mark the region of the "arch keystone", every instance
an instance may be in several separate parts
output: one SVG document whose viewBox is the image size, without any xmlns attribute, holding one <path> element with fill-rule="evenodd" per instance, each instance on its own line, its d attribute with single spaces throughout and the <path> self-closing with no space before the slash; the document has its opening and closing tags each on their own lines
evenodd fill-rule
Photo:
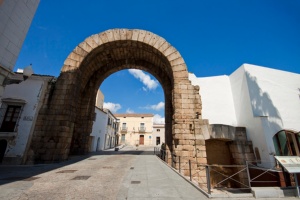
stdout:
<svg viewBox="0 0 300 200">
<path fill-rule="evenodd" d="M 128 30 L 127 28 L 126 33 L 126 38 L 127 40 L 131 40 L 133 35 L 133 30 Z"/>
<path fill-rule="evenodd" d="M 104 44 L 106 43 L 109 42 L 106 32 L 102 32 L 104 33 L 101 33 L 99 38 L 101 39 L 103 45 Z"/>
<path fill-rule="evenodd" d="M 150 41 L 154 34 L 148 31 L 146 31 L 146 35 L 144 39 L 144 43 L 149 44 Z"/>
<path fill-rule="evenodd" d="M 134 29 L 132 33 L 132 38 L 130 39 L 137 41 L 139 34 L 139 30 L 135 29 Z"/>
<path fill-rule="evenodd" d="M 114 34 L 112 30 L 109 30 L 105 32 L 108 34 L 106 34 L 109 42 L 116 40 L 114 38 Z"/>
<path fill-rule="evenodd" d="M 113 29 L 114 40 L 120 40 L 121 39 L 120 34 L 120 29 Z"/>
<path fill-rule="evenodd" d="M 146 37 L 146 31 L 142 30 L 140 30 L 139 33 L 137 40 L 138 41 L 143 42 L 145 37 Z"/>
<path fill-rule="evenodd" d="M 127 38 L 126 39 L 127 34 L 127 30 L 129 29 L 120 29 L 119 33 L 120 31 L 120 40 L 126 40 Z"/>
</svg>

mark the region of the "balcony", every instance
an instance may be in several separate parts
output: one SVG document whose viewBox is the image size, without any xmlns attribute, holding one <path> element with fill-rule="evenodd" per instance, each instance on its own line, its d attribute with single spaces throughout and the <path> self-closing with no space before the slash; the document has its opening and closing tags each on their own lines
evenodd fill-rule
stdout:
<svg viewBox="0 0 300 200">
<path fill-rule="evenodd" d="M 120 127 L 120 132 L 122 133 L 126 133 L 128 129 L 128 127 Z"/>
<path fill-rule="evenodd" d="M 140 132 L 146 132 L 146 127 L 139 127 L 138 130 Z"/>
</svg>

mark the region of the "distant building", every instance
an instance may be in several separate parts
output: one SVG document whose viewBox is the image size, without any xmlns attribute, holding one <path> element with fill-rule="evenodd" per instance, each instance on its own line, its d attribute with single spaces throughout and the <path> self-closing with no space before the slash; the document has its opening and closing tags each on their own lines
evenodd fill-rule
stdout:
<svg viewBox="0 0 300 200">
<path fill-rule="evenodd" d="M 90 134 L 91 140 L 90 151 L 93 152 L 100 151 L 105 149 L 105 138 L 107 127 L 108 114 L 107 112 L 103 110 L 103 106 L 104 96 L 100 90 L 98 90 L 96 97 L 95 116 L 94 122 L 93 124 L 92 133 Z"/>
<path fill-rule="evenodd" d="M 152 145 L 162 145 L 160 144 L 165 143 L 165 124 L 153 124 L 152 142 Z"/>
<path fill-rule="evenodd" d="M 143 145 L 152 146 L 157 144 L 158 141 L 160 145 L 164 140 L 164 124 L 158 125 L 154 125 L 153 123 L 153 119 L 154 115 L 152 114 L 138 114 L 135 113 L 131 114 L 115 114 L 116 118 L 118 118 L 119 122 L 119 132 L 120 138 L 119 143 L 121 144 L 132 145 Z"/>
<path fill-rule="evenodd" d="M 113 148 L 118 145 L 118 130 L 119 124 L 117 118 L 113 115 L 115 114 L 111 113 L 109 109 L 105 109 L 103 108 L 104 100 L 104 96 L 100 90 L 98 90 L 96 97 L 95 116 L 91 136 L 90 134 L 91 139 L 90 150 L 92 152 L 104 150 L 108 149 Z"/>
<path fill-rule="evenodd" d="M 11 77 L 15 84 L 11 84 L 6 86 L 2 97 L 2 101 L 0 109 L 0 163 L 9 164 L 23 164 L 29 148 L 38 113 L 48 95 L 47 91 L 55 77 L 52 76 L 33 75 L 23 82 L 23 74 L 16 73 Z"/>
<path fill-rule="evenodd" d="M 189 78 L 193 85 L 199 85 L 202 102 L 202 115 L 203 119 L 208 119 L 212 129 L 208 130 L 206 136 L 207 156 L 209 165 L 209 144 L 214 145 L 213 152 L 222 147 L 219 144 L 209 142 L 213 139 L 218 138 L 224 141 L 224 148 L 228 153 L 228 159 L 232 159 L 238 162 L 245 162 L 245 160 L 257 160 L 261 165 L 268 166 L 274 161 L 274 155 L 295 155 L 300 156 L 299 136 L 300 126 L 300 74 L 297 74 L 248 64 L 244 64 L 230 75 L 198 78 L 193 74 L 189 74 Z M 240 149 L 249 152 L 248 148 L 253 144 L 254 157 L 246 153 L 242 156 L 236 152 Z M 229 140 L 235 140 L 237 144 L 241 141 L 250 141 L 250 143 L 240 142 L 239 148 L 226 145 Z M 251 144 L 246 147 L 245 144 Z M 223 154 L 227 154 L 222 150 Z"/>
<path fill-rule="evenodd" d="M 106 109 L 103 110 L 107 113 L 107 118 L 106 123 L 107 121 L 106 129 L 105 140 L 104 149 L 107 149 L 112 148 L 118 145 L 118 121 L 115 115 L 110 112 L 110 110 Z"/>
<path fill-rule="evenodd" d="M 17 60 L 18 56 L 31 23 L 37 8 L 40 0 L 0 0 L 0 63 L 0 100 L 3 93 L 4 88 L 7 81 L 13 74 L 13 69 Z"/>
</svg>

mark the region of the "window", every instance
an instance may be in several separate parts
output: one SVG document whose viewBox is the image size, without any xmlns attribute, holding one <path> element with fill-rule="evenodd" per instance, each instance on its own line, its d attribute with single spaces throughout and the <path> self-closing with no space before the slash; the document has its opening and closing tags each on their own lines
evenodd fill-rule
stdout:
<svg viewBox="0 0 300 200">
<path fill-rule="evenodd" d="M 22 106 L 18 105 L 7 105 L 7 107 L 1 126 L 0 131 L 3 132 L 14 132 L 15 130 L 16 125 L 20 116 Z"/>
<path fill-rule="evenodd" d="M 125 134 L 122 134 L 121 137 L 121 143 L 123 143 L 124 145 L 125 141 Z"/>
<path fill-rule="evenodd" d="M 279 132 L 273 137 L 273 142 L 275 147 L 276 155 L 281 156 L 300 156 L 300 149 L 299 151 L 300 146 L 299 143 L 300 139 L 299 135 L 291 131 L 283 130 Z"/>
<path fill-rule="evenodd" d="M 140 131 L 144 132 L 146 128 L 145 127 L 145 123 L 140 123 L 139 131 Z"/>
<path fill-rule="evenodd" d="M 157 129 L 157 132 L 160 132 L 160 129 Z"/>
</svg>

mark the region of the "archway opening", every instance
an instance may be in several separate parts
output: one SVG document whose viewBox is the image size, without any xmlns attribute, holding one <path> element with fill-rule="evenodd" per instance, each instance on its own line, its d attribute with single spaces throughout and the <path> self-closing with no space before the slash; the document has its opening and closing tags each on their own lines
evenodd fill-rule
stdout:
<svg viewBox="0 0 300 200">
<path fill-rule="evenodd" d="M 108 77 L 100 86 L 100 95 L 97 95 L 97 100 L 98 108 L 102 106 L 104 112 L 100 112 L 101 109 L 96 108 L 97 118 L 105 114 L 110 115 L 113 124 L 107 124 L 106 130 L 97 131 L 93 130 L 95 132 L 102 132 L 102 136 L 104 137 L 104 132 L 109 135 L 118 139 L 116 144 L 134 146 L 140 143 L 139 136 L 144 134 L 144 146 L 157 146 L 162 144 L 160 143 L 156 145 L 156 136 L 160 136 L 162 138 L 162 142 L 165 142 L 165 102 L 164 91 L 159 82 L 155 77 L 145 71 L 134 69 L 130 69 L 128 70 L 121 70 Z M 108 113 L 107 109 L 112 111 Z M 157 130 L 161 130 L 161 132 L 157 132 Z M 96 127 L 94 121 L 94 128 Z"/>
</svg>

